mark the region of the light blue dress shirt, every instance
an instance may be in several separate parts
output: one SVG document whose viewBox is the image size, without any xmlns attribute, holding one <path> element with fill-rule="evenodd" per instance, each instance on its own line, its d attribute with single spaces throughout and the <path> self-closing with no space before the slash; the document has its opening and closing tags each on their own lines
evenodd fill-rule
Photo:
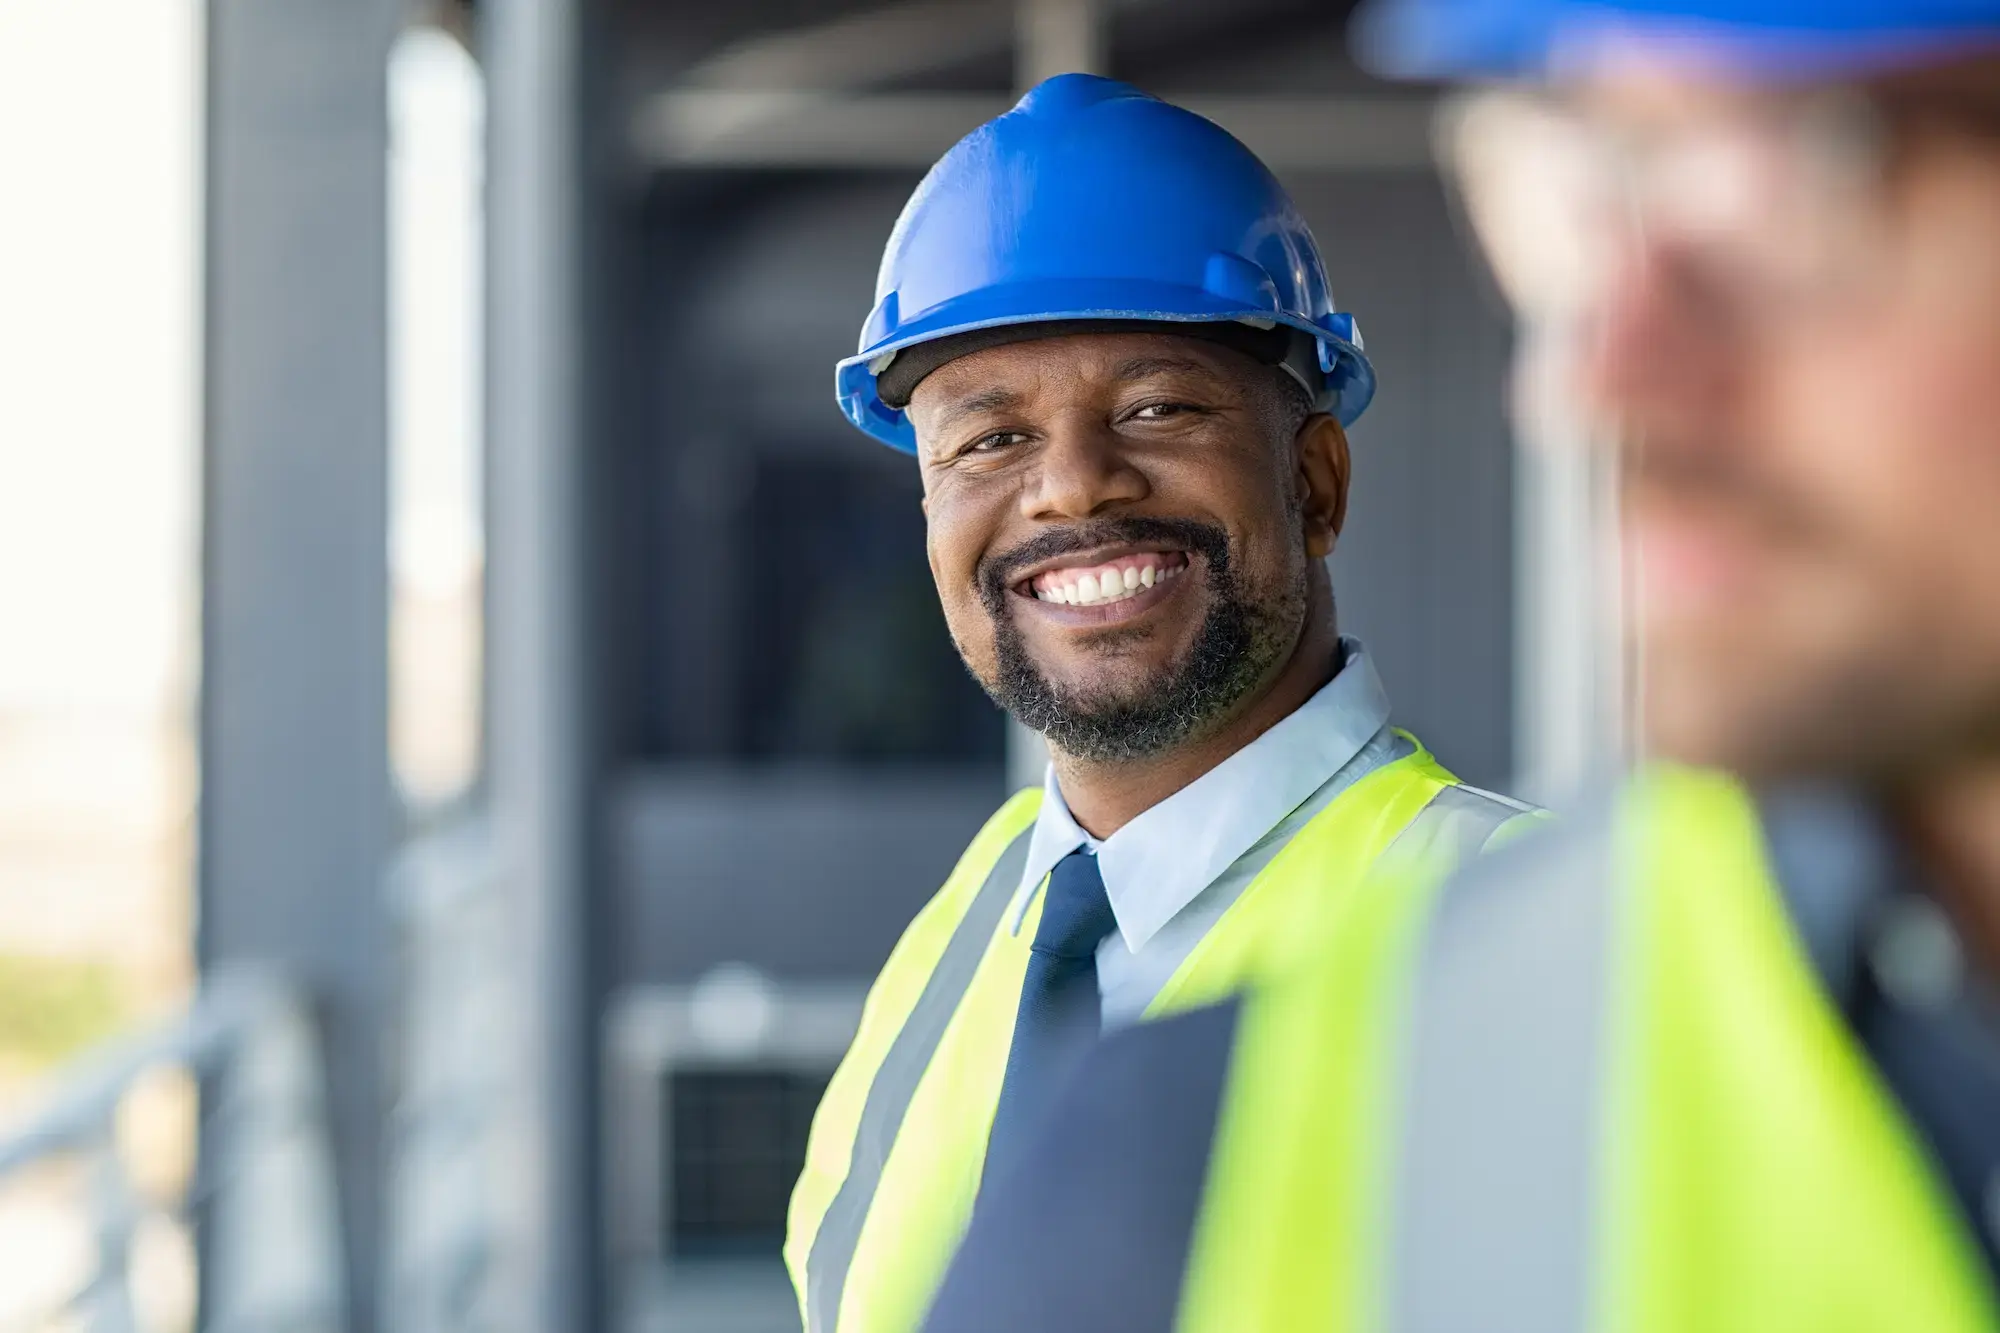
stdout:
<svg viewBox="0 0 2000 1333">
<path fill-rule="evenodd" d="M 1194 782 L 1143 812 L 1100 843 L 1075 821 L 1062 795 L 1052 766 L 1046 774 L 1044 799 L 1031 839 L 1013 920 L 1018 933 L 1043 881 L 1058 861 L 1081 846 L 1095 852 L 1118 927 L 1098 951 L 1098 977 L 1106 1028 L 1133 1023 L 1250 880 L 1291 835 L 1305 806 L 1315 814 L 1334 793 L 1413 748 L 1388 728 L 1389 702 L 1378 677 L 1359 640 L 1341 638 L 1342 665 L 1332 680 L 1287 717 Z"/>
</svg>

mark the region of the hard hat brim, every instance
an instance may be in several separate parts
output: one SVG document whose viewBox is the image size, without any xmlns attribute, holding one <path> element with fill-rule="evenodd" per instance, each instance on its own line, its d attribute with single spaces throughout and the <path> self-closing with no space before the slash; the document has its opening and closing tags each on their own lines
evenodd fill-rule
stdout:
<svg viewBox="0 0 2000 1333">
<path fill-rule="evenodd" d="M 916 435 L 906 413 L 881 402 L 872 365 L 889 353 L 938 338 L 1005 325 L 1083 320 L 1158 323 L 1202 323 L 1238 320 L 1292 326 L 1312 335 L 1321 347 L 1321 366 L 1328 376 L 1329 409 L 1346 427 L 1361 415 L 1374 393 L 1374 371 L 1357 340 L 1349 337 L 1353 322 L 1344 316 L 1333 317 L 1336 328 L 1319 327 L 1283 312 L 1230 300 L 1201 287 L 1134 280 L 1051 278 L 987 287 L 941 303 L 900 323 L 892 333 L 837 364 L 835 393 L 848 421 L 877 439 L 906 453 L 916 453 Z"/>
<path fill-rule="evenodd" d="M 1474 0 L 1371 0 L 1357 11 L 1351 25 L 1352 44 L 1362 65 L 1384 77 L 1428 79 L 1559 76 L 1580 59 L 1587 60 L 1600 36 L 1613 35 L 1740 78 L 1775 83 L 1855 76 L 1962 56 L 1979 48 L 2000 46 L 2000 3 L 1984 0 L 1914 0 L 1868 7 L 1834 5 L 1815 0 L 1539 0 L 1492 5 Z"/>
</svg>

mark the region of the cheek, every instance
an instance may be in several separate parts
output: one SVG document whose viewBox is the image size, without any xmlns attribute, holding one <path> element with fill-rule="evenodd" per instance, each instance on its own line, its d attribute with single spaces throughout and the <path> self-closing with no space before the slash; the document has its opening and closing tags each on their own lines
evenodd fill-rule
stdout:
<svg viewBox="0 0 2000 1333">
<path fill-rule="evenodd" d="M 990 528 L 977 508 L 968 504 L 955 488 L 940 483 L 927 491 L 925 508 L 927 556 L 941 595 L 948 598 L 955 589 L 971 583 Z"/>
<path fill-rule="evenodd" d="M 1976 359 L 1940 355 L 1910 368 L 1911 399 L 1893 433 L 1884 433 L 1869 475 L 1894 526 L 1881 534 L 1901 558 L 1901 583 L 1941 653 L 1975 648 L 1991 669 L 2000 668 L 1992 650 L 2000 641 L 2000 338 L 1989 353 Z"/>
<path fill-rule="evenodd" d="M 990 668 L 997 658 L 995 639 L 996 627 L 993 619 L 976 597 L 964 596 L 950 596 L 942 598 L 942 608 L 947 628 L 956 649 L 967 664 L 984 680 L 990 675 Z"/>
<path fill-rule="evenodd" d="M 988 547 L 982 537 L 988 527 L 951 496 L 931 493 L 927 515 L 927 556 L 947 626 L 962 653 L 977 661 L 991 653 L 992 621 L 982 605 L 977 583 L 978 564 Z"/>
<path fill-rule="evenodd" d="M 1897 279 L 1878 308 L 1846 331 L 1846 348 L 1835 368 L 1849 385 L 1843 395 L 1862 435 L 1859 483 L 1879 492 L 1900 526 L 1895 534 L 1940 578 L 1990 575 L 2000 557 L 2000 244 L 2000 169 L 1986 168 L 1935 173 L 1911 203 L 1910 234 L 1902 239 Z"/>
<path fill-rule="evenodd" d="M 1164 512 L 1192 516 L 1220 525 L 1226 531 L 1240 582 L 1247 588 L 1266 588 L 1295 577 L 1305 560 L 1300 517 L 1290 471 L 1280 472 L 1261 446 L 1254 451 L 1240 448 L 1214 461 L 1219 465 L 1187 469 L 1177 475 L 1157 479 L 1152 489 Z"/>
<path fill-rule="evenodd" d="M 1764 401 L 1763 439 L 1787 441 L 1770 460 L 1817 502 L 1858 564 L 1844 573 L 1866 577 L 1916 615 L 1925 606 L 1956 608 L 1961 633 L 2000 632 L 2000 504 L 2000 290 L 1981 303 L 1923 301 L 1913 291 L 1898 307 L 1825 335 L 1787 355 Z"/>
<path fill-rule="evenodd" d="M 1258 585 L 1270 590 L 1289 589 L 1295 586 L 1313 560 L 1306 548 L 1302 511 L 1286 479 L 1260 497 L 1257 509 L 1246 512 L 1250 521 L 1244 529 L 1242 540 L 1252 577 Z"/>
</svg>

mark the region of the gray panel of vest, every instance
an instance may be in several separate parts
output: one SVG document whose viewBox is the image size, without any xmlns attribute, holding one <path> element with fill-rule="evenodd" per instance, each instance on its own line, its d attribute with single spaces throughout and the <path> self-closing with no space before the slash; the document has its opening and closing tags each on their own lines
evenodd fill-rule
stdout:
<svg viewBox="0 0 2000 1333">
<path fill-rule="evenodd" d="M 1399 1333 L 1437 1333 L 1475 1328 L 1524 1333 L 1580 1333 L 1590 1325 L 1592 1226 L 1608 964 L 1615 913 L 1612 820 L 1608 817 L 1530 838 L 1471 862 L 1446 883 L 1427 926 L 1413 974 L 1401 1141 L 1396 1150 L 1388 1328 Z"/>
</svg>

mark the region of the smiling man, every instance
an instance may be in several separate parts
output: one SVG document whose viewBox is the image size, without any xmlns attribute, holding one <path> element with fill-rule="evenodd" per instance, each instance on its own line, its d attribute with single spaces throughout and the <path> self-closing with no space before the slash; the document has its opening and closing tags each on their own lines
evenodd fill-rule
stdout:
<svg viewBox="0 0 2000 1333">
<path fill-rule="evenodd" d="M 1386 696 L 1360 643 L 1339 634 L 1328 567 L 1348 506 L 1348 426 L 1369 403 L 1374 379 L 1350 317 L 1333 309 L 1314 239 L 1281 187 L 1245 147 L 1207 121 L 1109 80 L 1073 75 L 1053 79 L 954 148 L 919 186 L 891 236 L 859 354 L 838 369 L 841 406 L 861 429 L 915 456 L 923 478 L 931 565 L 950 630 L 969 668 L 999 704 L 1048 740 L 1052 758 L 1044 787 L 1016 795 L 979 833 L 938 895 L 910 927 L 872 990 L 858 1035 L 821 1105 L 791 1209 L 786 1255 L 811 1333 L 904 1333 L 921 1319 L 985 1182 L 1018 1167 L 1056 1089 L 1100 1032 L 1229 994 L 1296 907 L 1343 894 L 1390 851 L 1475 852 L 1525 808 L 1459 784 L 1390 720 Z"/>
</svg>

